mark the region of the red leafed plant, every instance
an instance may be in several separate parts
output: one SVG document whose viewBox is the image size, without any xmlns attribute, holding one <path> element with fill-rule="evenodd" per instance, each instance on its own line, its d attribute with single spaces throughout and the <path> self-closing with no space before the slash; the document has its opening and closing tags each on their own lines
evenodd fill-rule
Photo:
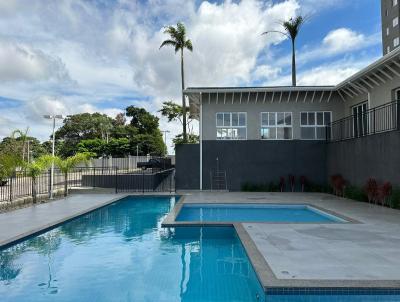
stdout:
<svg viewBox="0 0 400 302">
<path fill-rule="evenodd" d="M 284 177 L 280 177 L 280 184 L 279 182 L 281 192 L 283 192 L 285 188 L 285 179 Z"/>
<path fill-rule="evenodd" d="M 336 175 L 332 175 L 331 178 L 331 184 L 333 188 L 334 192 L 335 195 L 339 196 L 343 196 L 345 185 L 345 181 L 342 175 L 338 174 Z"/>
<path fill-rule="evenodd" d="M 388 198 L 391 196 L 392 192 L 392 186 L 390 182 L 385 182 L 383 185 L 378 188 L 377 193 L 377 201 L 383 206 L 390 203 L 388 203 Z"/>
<path fill-rule="evenodd" d="M 305 176 L 303 175 L 301 176 L 300 177 L 301 188 L 302 192 L 304 192 L 306 183 L 307 183 L 307 180 Z"/>
<path fill-rule="evenodd" d="M 291 191 L 294 192 L 295 188 L 295 176 L 291 174 L 289 174 L 288 179 L 289 177 L 289 182 L 291 187 Z"/>
<path fill-rule="evenodd" d="M 377 202 L 378 192 L 378 186 L 376 181 L 374 178 L 369 178 L 365 187 L 365 191 L 367 195 L 368 201 L 370 203 L 375 203 Z"/>
</svg>

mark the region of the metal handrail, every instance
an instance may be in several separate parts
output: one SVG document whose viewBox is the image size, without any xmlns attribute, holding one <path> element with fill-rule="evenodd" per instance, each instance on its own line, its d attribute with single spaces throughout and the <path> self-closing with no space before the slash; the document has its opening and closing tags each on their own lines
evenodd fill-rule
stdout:
<svg viewBox="0 0 400 302">
<path fill-rule="evenodd" d="M 368 135 L 385 132 L 396 130 L 400 130 L 400 118 L 400 101 L 397 100 L 369 109 L 361 113 L 351 115 L 328 124 L 327 129 L 327 141 L 338 141 L 356 138 Z"/>
</svg>

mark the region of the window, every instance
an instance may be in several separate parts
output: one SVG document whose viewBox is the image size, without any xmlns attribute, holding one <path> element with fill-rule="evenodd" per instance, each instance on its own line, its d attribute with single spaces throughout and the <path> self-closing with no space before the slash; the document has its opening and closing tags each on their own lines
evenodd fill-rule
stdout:
<svg viewBox="0 0 400 302">
<path fill-rule="evenodd" d="M 261 112 L 261 138 L 269 140 L 283 140 L 292 139 L 293 132 L 292 127 L 292 112 Z"/>
<path fill-rule="evenodd" d="M 399 23 L 399 18 L 397 17 L 396 16 L 393 20 L 393 27 L 396 27 Z"/>
<path fill-rule="evenodd" d="M 390 46 L 387 46 L 387 53 L 391 52 L 390 51 Z"/>
<path fill-rule="evenodd" d="M 393 39 L 393 46 L 396 47 L 398 46 L 400 42 L 399 37 L 397 37 Z"/>
<path fill-rule="evenodd" d="M 398 0 L 392 0 L 392 5 L 395 6 L 398 4 Z"/>
<path fill-rule="evenodd" d="M 386 29 L 386 35 L 389 36 L 390 32 L 390 30 L 388 26 Z"/>
<path fill-rule="evenodd" d="M 223 112 L 216 114 L 216 122 L 217 140 L 245 140 L 247 137 L 247 118 L 245 112 Z"/>
<path fill-rule="evenodd" d="M 300 112 L 300 131 L 301 139 L 308 140 L 322 140 L 326 139 L 326 127 L 331 121 L 331 112 L 319 112 Z"/>
</svg>

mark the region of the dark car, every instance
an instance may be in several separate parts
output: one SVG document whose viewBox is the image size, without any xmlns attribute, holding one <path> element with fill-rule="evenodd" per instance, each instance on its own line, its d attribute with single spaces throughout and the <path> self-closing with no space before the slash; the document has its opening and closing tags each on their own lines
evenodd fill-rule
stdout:
<svg viewBox="0 0 400 302">
<path fill-rule="evenodd" d="M 141 169 L 145 170 L 149 168 L 153 169 L 156 168 L 160 169 L 164 168 L 164 164 L 161 160 L 156 158 L 153 158 L 146 162 L 138 162 L 137 164 L 137 168 L 141 168 Z"/>
</svg>

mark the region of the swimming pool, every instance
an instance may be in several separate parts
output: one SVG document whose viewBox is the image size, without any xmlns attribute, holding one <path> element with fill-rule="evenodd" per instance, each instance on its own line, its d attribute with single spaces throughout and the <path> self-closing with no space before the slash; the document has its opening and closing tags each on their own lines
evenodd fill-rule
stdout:
<svg viewBox="0 0 400 302">
<path fill-rule="evenodd" d="M 1 301 L 124 301 L 171 301 L 197 302 L 204 301 L 220 302 L 235 301 L 240 302 L 265 301 L 263 291 L 250 262 L 233 228 L 193 227 L 170 229 L 161 229 L 161 222 L 174 204 L 176 197 L 129 197 L 65 223 L 42 234 L 34 236 L 0 251 L 0 293 Z"/>
<path fill-rule="evenodd" d="M 261 222 L 284 223 L 341 223 L 346 222 L 345 220 L 317 209 L 308 205 L 293 205 L 271 204 L 203 204 L 192 203 L 183 205 L 175 221 L 191 221 L 214 222 Z"/>
</svg>

